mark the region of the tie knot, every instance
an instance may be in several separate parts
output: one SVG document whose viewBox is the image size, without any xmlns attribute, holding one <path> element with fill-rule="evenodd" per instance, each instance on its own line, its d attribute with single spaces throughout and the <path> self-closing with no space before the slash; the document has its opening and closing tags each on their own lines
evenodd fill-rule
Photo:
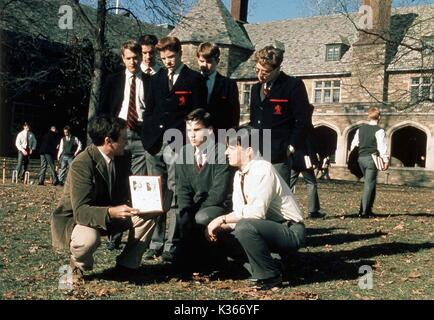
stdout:
<svg viewBox="0 0 434 320">
<path fill-rule="evenodd" d="M 152 69 L 148 67 L 145 71 L 146 76 L 147 75 L 150 75 L 152 71 Z"/>
</svg>

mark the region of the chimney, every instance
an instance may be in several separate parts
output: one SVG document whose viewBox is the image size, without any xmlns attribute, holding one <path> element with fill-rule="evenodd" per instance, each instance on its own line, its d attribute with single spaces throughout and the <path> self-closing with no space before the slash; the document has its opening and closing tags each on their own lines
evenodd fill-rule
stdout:
<svg viewBox="0 0 434 320">
<path fill-rule="evenodd" d="M 392 5 L 392 0 L 362 0 L 362 5 L 370 7 L 372 10 L 372 28 L 365 28 L 365 31 L 378 35 L 385 38 L 385 39 L 389 39 L 390 32 L 390 28 Z M 363 29 L 361 32 L 363 33 Z"/>
<path fill-rule="evenodd" d="M 248 0 L 232 0 L 231 3 L 231 14 L 234 19 L 239 22 L 242 22 L 247 23 L 248 7 Z"/>
</svg>

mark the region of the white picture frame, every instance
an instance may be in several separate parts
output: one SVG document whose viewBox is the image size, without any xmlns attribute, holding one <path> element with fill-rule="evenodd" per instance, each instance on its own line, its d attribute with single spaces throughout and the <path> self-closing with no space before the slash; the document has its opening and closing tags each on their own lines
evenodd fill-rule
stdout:
<svg viewBox="0 0 434 320">
<path fill-rule="evenodd" d="M 163 206 L 162 181 L 161 176 L 133 176 L 135 175 L 129 177 L 130 190 L 131 194 L 132 207 L 139 210 L 140 213 L 155 212 L 163 212 Z"/>
</svg>

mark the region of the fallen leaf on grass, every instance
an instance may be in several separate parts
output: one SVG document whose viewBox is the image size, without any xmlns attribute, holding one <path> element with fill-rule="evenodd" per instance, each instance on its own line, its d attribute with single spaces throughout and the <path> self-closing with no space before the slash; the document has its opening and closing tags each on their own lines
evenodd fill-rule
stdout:
<svg viewBox="0 0 434 320">
<path fill-rule="evenodd" d="M 420 278 L 421 276 L 421 274 L 417 272 L 414 272 L 410 273 L 408 277 L 413 279 Z"/>
<path fill-rule="evenodd" d="M 7 299 L 13 299 L 15 297 L 14 292 L 10 291 L 6 292 L 3 294 L 3 296 L 6 300 Z"/>
<path fill-rule="evenodd" d="M 392 229 L 395 230 L 404 230 L 404 224 L 400 224 L 396 226 Z"/>
</svg>

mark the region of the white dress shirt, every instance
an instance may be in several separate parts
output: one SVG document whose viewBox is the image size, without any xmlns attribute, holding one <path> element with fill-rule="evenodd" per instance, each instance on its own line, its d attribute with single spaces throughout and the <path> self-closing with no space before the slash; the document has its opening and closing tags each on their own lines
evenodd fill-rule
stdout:
<svg viewBox="0 0 434 320">
<path fill-rule="evenodd" d="M 37 145 L 37 141 L 33 133 L 29 131 L 23 130 L 19 132 L 16 138 L 16 142 L 15 144 L 17 149 L 22 152 L 26 150 L 27 149 L 35 150 Z M 29 147 L 27 144 L 29 141 Z M 28 134 L 28 140 L 27 137 L 27 132 Z"/>
<path fill-rule="evenodd" d="M 142 75 L 143 75 L 141 71 L 136 73 L 135 83 L 136 85 L 136 109 L 138 116 L 138 122 L 143 122 L 143 113 L 145 110 L 144 92 L 143 87 Z M 126 79 L 123 98 L 122 106 L 118 117 L 127 120 L 128 114 L 129 101 L 131 84 L 133 75 L 131 72 L 126 69 L 125 71 Z"/>
<path fill-rule="evenodd" d="M 238 170 L 235 175 L 233 187 L 233 210 L 237 218 L 250 218 L 271 220 L 279 223 L 286 220 L 290 221 L 299 222 L 303 222 L 303 214 L 296 202 L 289 187 L 279 175 L 271 163 L 259 158 L 250 161 L 243 171 Z M 247 204 L 244 204 L 244 199 L 241 187 L 241 175 L 244 174 L 244 194 L 246 198 Z"/>
<path fill-rule="evenodd" d="M 387 152 L 387 142 L 386 135 L 384 129 L 379 129 L 375 134 L 377 145 L 377 150 L 379 151 L 381 158 L 386 162 L 390 161 L 389 160 L 389 156 Z M 352 141 L 350 150 L 352 150 L 357 146 L 359 146 L 359 129 L 357 129 L 357 130 L 354 137 Z M 378 121 L 374 120 L 369 121 L 369 125 L 378 125 Z"/>
</svg>

